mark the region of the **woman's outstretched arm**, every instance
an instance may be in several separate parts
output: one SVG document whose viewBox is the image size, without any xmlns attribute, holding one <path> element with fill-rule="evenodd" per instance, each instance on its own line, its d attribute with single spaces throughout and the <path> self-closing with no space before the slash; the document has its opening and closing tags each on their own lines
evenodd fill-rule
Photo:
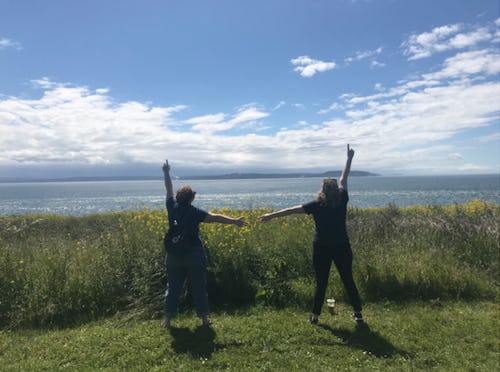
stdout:
<svg viewBox="0 0 500 372">
<path fill-rule="evenodd" d="M 203 222 L 208 223 L 216 223 L 231 224 L 235 225 L 239 227 L 246 225 L 245 220 L 244 222 L 244 217 L 234 218 L 227 216 L 222 214 L 208 213 Z"/>
<path fill-rule="evenodd" d="M 302 205 L 298 205 L 296 206 L 287 208 L 279 210 L 275 212 L 268 213 L 261 216 L 259 218 L 261 222 L 265 222 L 275 218 L 287 216 L 293 214 L 298 214 L 305 213 L 304 209 L 303 209 Z"/>
<path fill-rule="evenodd" d="M 168 160 L 166 160 L 162 167 L 162 168 L 164 175 L 164 180 L 165 186 L 167 193 L 167 199 L 174 196 L 173 189 L 173 187 L 170 175 L 170 166 L 168 162 Z"/>
<path fill-rule="evenodd" d="M 349 144 L 347 144 L 347 158 L 346 163 L 342 172 L 340 179 L 340 187 L 346 190 L 347 190 L 347 179 L 350 172 L 351 164 L 354 154 L 354 150 L 349 147 Z"/>
</svg>

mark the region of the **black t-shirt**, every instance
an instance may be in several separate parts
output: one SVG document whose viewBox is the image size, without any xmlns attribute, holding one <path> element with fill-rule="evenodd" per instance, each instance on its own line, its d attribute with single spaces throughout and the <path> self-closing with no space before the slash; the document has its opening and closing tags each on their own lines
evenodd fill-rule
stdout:
<svg viewBox="0 0 500 372">
<path fill-rule="evenodd" d="M 166 199 L 166 208 L 167 206 L 169 225 L 171 226 L 176 223 L 175 218 L 176 217 L 183 223 L 186 218 L 188 218 L 188 228 L 190 239 L 194 246 L 203 246 L 201 240 L 199 236 L 199 224 L 204 221 L 208 213 L 208 212 L 193 206 L 181 206 L 175 201 L 174 196 Z"/>
<path fill-rule="evenodd" d="M 348 242 L 348 238 L 346 226 L 346 219 L 348 196 L 347 190 L 340 188 L 340 204 L 336 207 L 329 207 L 321 205 L 318 201 L 314 201 L 307 203 L 302 206 L 305 212 L 312 215 L 314 219 L 316 228 L 315 227 L 314 241 L 323 244 L 327 244 L 344 243 Z"/>
</svg>

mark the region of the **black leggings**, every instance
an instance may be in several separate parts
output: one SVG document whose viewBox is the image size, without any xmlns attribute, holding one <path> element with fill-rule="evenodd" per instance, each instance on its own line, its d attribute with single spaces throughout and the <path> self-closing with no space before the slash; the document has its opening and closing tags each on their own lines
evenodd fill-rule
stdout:
<svg viewBox="0 0 500 372">
<path fill-rule="evenodd" d="M 351 304 L 355 312 L 359 312 L 362 310 L 360 297 L 353 278 L 352 269 L 352 252 L 349 243 L 334 248 L 330 246 L 324 246 L 314 242 L 313 263 L 315 272 L 316 286 L 314 295 L 313 314 L 320 315 L 325 296 L 332 261 L 334 262 L 347 293 Z"/>
</svg>

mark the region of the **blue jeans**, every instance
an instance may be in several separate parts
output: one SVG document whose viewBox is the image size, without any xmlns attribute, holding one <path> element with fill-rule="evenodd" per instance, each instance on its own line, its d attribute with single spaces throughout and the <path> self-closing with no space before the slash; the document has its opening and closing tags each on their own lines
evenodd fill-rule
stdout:
<svg viewBox="0 0 500 372">
<path fill-rule="evenodd" d="M 203 318 L 208 316 L 208 298 L 206 290 L 207 276 L 207 258 L 203 247 L 195 247 L 191 253 L 185 256 L 179 256 L 167 255 L 166 262 L 167 284 L 165 306 L 165 317 L 172 318 L 176 316 L 180 296 L 182 292 L 185 280 L 188 279 L 196 311 L 198 317 Z"/>
</svg>

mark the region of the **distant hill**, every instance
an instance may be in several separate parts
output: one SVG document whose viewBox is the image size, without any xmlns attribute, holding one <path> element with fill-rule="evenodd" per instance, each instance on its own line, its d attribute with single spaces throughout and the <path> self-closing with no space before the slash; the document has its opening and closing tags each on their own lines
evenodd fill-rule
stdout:
<svg viewBox="0 0 500 372">
<path fill-rule="evenodd" d="M 204 175 L 188 176 L 174 177 L 178 180 L 217 180 L 240 179 L 271 179 L 286 178 L 333 177 L 339 178 L 342 171 L 330 171 L 321 173 L 234 173 L 218 175 Z M 14 178 L 0 177 L 0 183 L 29 182 L 78 182 L 101 181 L 122 181 L 145 180 L 161 180 L 162 176 L 108 176 L 86 177 L 71 177 L 49 178 L 34 178 L 22 177 Z M 349 176 L 379 176 L 378 174 L 362 171 L 351 171 Z"/>
<path fill-rule="evenodd" d="M 234 173 L 219 175 L 209 175 L 193 176 L 179 177 L 179 179 L 193 180 L 197 180 L 242 179 L 264 179 L 287 178 L 299 178 L 322 177 L 324 178 L 329 177 L 340 177 L 342 171 L 339 170 L 335 171 L 329 171 L 321 173 Z M 379 175 L 374 173 L 363 171 L 351 171 L 349 175 L 354 177 L 361 176 L 377 176 Z"/>
</svg>

